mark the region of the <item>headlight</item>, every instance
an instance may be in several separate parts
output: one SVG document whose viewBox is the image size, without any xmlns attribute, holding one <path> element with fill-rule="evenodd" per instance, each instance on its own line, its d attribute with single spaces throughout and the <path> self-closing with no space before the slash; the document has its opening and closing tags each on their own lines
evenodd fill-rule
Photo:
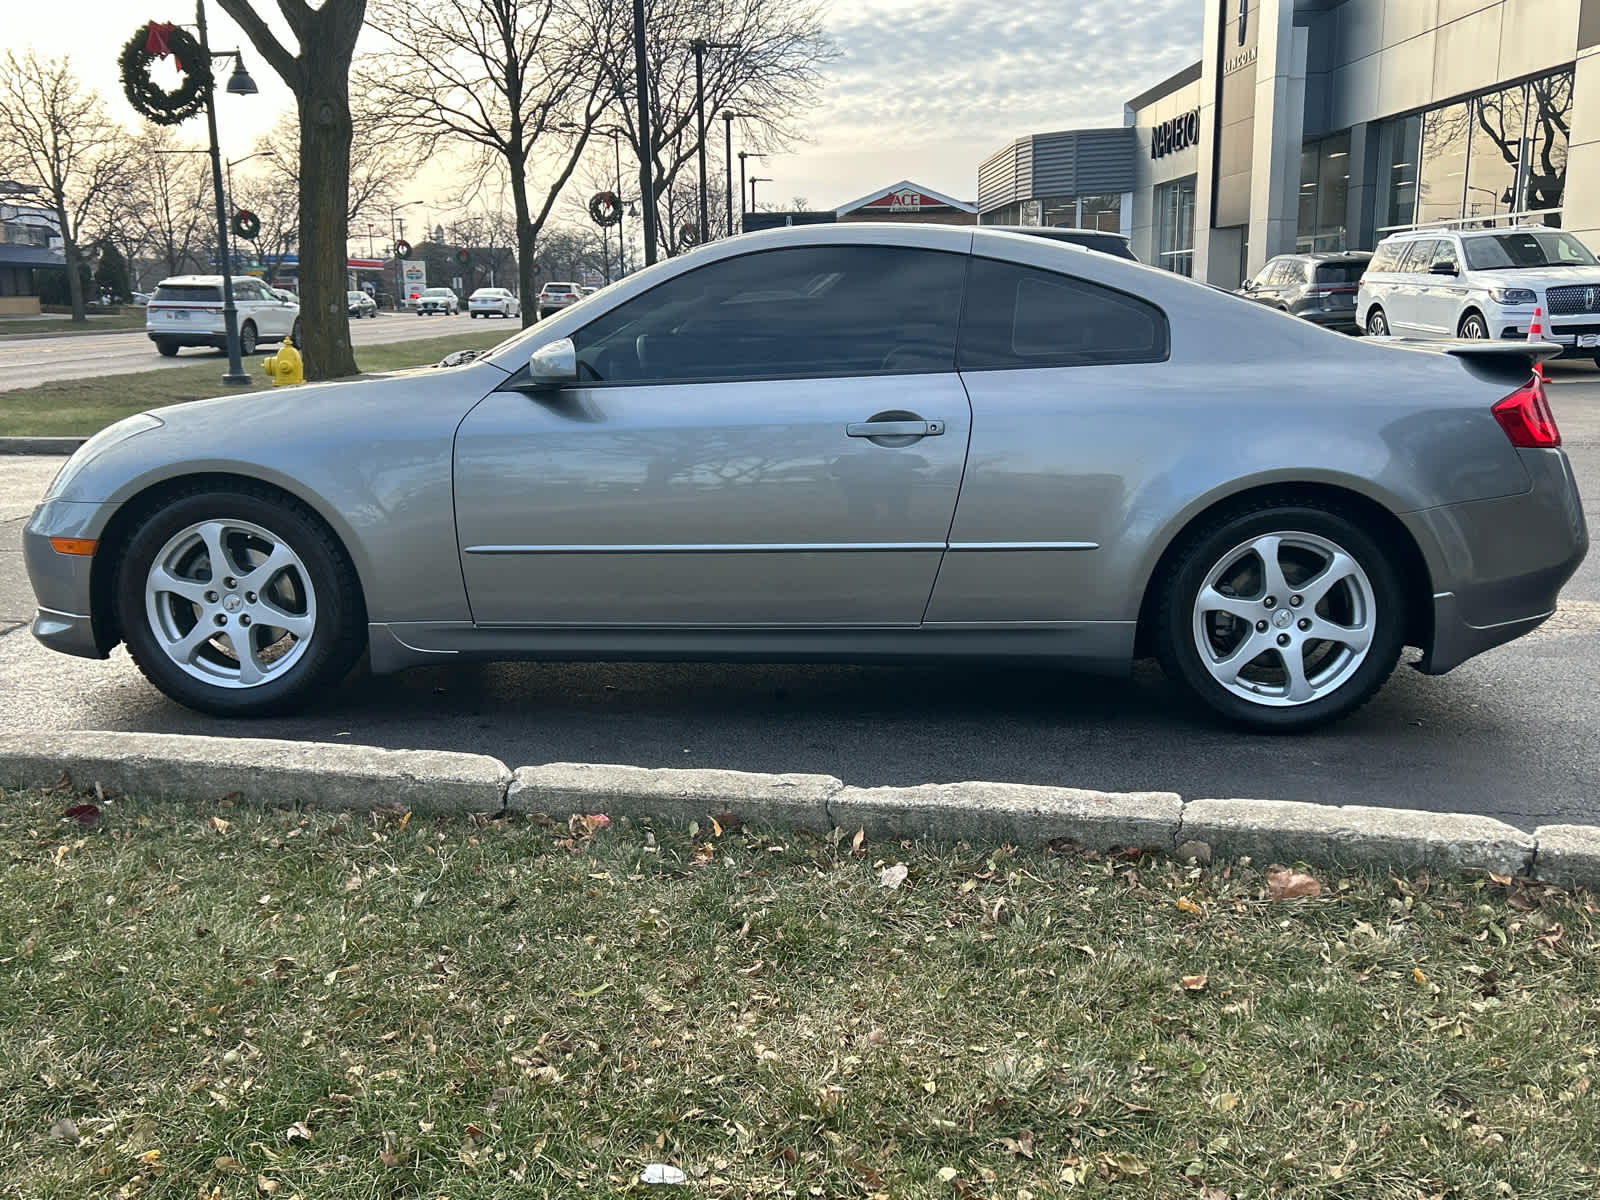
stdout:
<svg viewBox="0 0 1600 1200">
<path fill-rule="evenodd" d="M 47 490 L 44 499 L 53 500 L 62 494 L 75 476 L 91 461 L 110 447 L 146 431 L 162 427 L 164 422 L 151 413 L 141 413 L 124 419 L 106 427 L 88 439 L 67 461 L 57 473 Z"/>
<path fill-rule="evenodd" d="M 1533 304 L 1537 302 L 1537 295 L 1533 290 L 1513 287 L 1492 287 L 1488 289 L 1490 297 L 1497 303 L 1504 305 L 1518 305 Z"/>
</svg>

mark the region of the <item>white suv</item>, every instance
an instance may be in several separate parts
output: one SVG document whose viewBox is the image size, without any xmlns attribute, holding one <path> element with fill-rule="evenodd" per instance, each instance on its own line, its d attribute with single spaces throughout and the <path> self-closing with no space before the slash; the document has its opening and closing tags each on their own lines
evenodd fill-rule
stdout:
<svg viewBox="0 0 1600 1200">
<path fill-rule="evenodd" d="M 173 357 L 184 347 L 206 346 L 226 350 L 226 341 L 221 276 L 176 276 L 160 282 L 146 308 L 146 332 L 162 356 Z M 281 298 L 259 280 L 252 277 L 235 277 L 232 282 L 242 356 L 253 355 L 259 343 L 280 342 L 287 335 L 300 342 L 299 303 Z"/>
<path fill-rule="evenodd" d="M 1391 236 L 1379 244 L 1362 278 L 1357 298 L 1357 320 L 1366 334 L 1431 338 L 1526 339 L 1536 305 L 1543 307 L 1544 339 L 1564 345 L 1566 355 L 1600 356 L 1600 261 L 1572 234 L 1541 225 L 1496 229 L 1450 230 L 1413 230 Z"/>
</svg>

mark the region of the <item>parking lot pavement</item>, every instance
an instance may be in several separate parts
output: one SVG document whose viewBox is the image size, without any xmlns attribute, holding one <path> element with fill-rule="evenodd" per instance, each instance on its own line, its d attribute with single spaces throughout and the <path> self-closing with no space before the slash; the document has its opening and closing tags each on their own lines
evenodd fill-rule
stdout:
<svg viewBox="0 0 1600 1200">
<path fill-rule="evenodd" d="M 1186 796 L 1262 797 L 1478 812 L 1530 829 L 1541 822 L 1600 820 L 1600 556 L 1592 556 L 1564 593 L 1562 609 L 1543 629 L 1431 680 L 1403 666 L 1371 705 L 1334 728 L 1297 738 L 1237 734 L 1195 713 L 1151 664 L 1140 664 L 1129 680 L 1106 680 L 1055 671 L 952 667 L 883 668 L 642 664 L 496 664 L 425 668 L 375 680 L 357 673 L 316 710 L 291 718 L 228 723 L 199 716 L 168 702 L 145 683 L 120 648 L 107 663 L 56 656 L 36 644 L 23 626 L 32 609 L 17 550 L 22 523 L 59 461 L 0 459 L 0 729 L 94 728 L 261 736 L 484 752 L 516 764 L 563 760 L 828 773 L 861 785 L 990 779 L 1114 789 L 1172 789 Z M 1551 394 L 1592 527 L 1600 523 L 1600 374 L 1558 366 Z"/>
<path fill-rule="evenodd" d="M 225 353 L 203 348 L 182 350 L 175 358 L 162 358 L 142 331 L 85 334 L 71 337 L 19 338 L 0 341 L 0 379 L 6 389 L 33 387 L 48 382 L 112 374 L 158 370 L 209 359 L 225 369 Z M 420 318 L 414 314 L 385 312 L 377 319 L 351 320 L 352 344 L 357 347 L 446 336 L 453 332 L 478 332 L 482 323 L 465 317 Z M 507 335 L 516 329 L 516 320 L 505 321 Z"/>
</svg>

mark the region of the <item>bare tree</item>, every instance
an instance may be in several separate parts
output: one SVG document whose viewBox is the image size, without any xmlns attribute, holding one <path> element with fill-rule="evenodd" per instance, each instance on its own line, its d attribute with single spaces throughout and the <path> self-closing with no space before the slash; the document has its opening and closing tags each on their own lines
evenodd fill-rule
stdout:
<svg viewBox="0 0 1600 1200">
<path fill-rule="evenodd" d="M 216 0 L 241 27 L 255 47 L 289 87 L 296 98 L 298 119 L 299 273 L 305 365 L 309 379 L 328 379 L 355 374 L 358 369 L 351 347 L 346 289 L 346 270 L 353 120 L 349 99 L 350 65 L 367 10 L 366 0 L 325 0 L 315 8 L 305 0 L 277 0 L 277 7 L 297 43 L 298 53 L 292 53 L 266 23 L 251 0 Z"/>
<path fill-rule="evenodd" d="M 463 143 L 472 151 L 472 171 L 462 195 L 469 202 L 498 179 L 508 185 L 515 223 L 521 294 L 532 295 L 539 233 L 581 158 L 596 123 L 609 104 L 606 48 L 623 40 L 617 0 L 373 0 L 371 24 L 385 36 L 386 46 L 364 63 L 359 79 L 371 102 L 416 144 Z M 533 323 L 535 312 L 525 305 L 523 323 Z"/>
<path fill-rule="evenodd" d="M 64 247 L 73 321 L 86 320 L 85 297 L 79 267 L 80 247 L 87 248 L 96 225 L 105 223 L 113 198 L 125 179 L 127 158 L 126 133 L 110 120 L 98 94 L 85 88 L 65 59 L 40 59 L 31 49 L 20 56 L 8 50 L 0 61 L 0 141 L 9 164 L 6 170 L 23 183 L 38 188 L 46 205 L 53 210 Z"/>
<path fill-rule="evenodd" d="M 380 116 L 373 112 L 355 111 L 352 118 L 352 137 L 346 219 L 353 224 L 359 217 L 369 217 L 391 198 L 393 179 L 404 165 L 402 157 Z M 280 173 L 298 187 L 300 175 L 298 151 L 298 123 L 295 114 L 286 112 L 266 135 L 255 141 L 254 152 L 269 157 L 269 164 L 260 168 L 261 172 L 274 171 Z"/>
<path fill-rule="evenodd" d="M 118 195 L 119 216 L 116 224 L 137 234 L 140 253 L 154 258 L 166 276 L 179 275 L 202 259 L 215 242 L 215 219 L 210 175 L 203 148 L 185 145 L 171 127 L 148 126 L 130 141 L 128 182 Z"/>
<path fill-rule="evenodd" d="M 470 213 L 452 221 L 448 231 L 449 239 L 457 246 L 468 249 L 473 262 L 466 274 L 468 292 L 480 286 L 496 286 L 505 287 L 515 284 L 520 277 L 516 248 L 516 219 L 499 208 L 479 213 Z"/>
<path fill-rule="evenodd" d="M 653 184 L 664 245 L 674 253 L 682 223 L 675 185 L 687 166 L 696 192 L 694 219 L 698 221 L 698 178 L 692 167 L 698 152 L 697 94 L 692 45 L 697 38 L 717 44 L 706 49 L 703 74 L 706 120 L 709 128 L 721 111 L 732 108 L 742 114 L 741 126 L 759 147 L 772 150 L 794 140 L 798 118 L 812 109 L 821 83 L 821 68 L 839 54 L 836 46 L 823 30 L 821 5 L 812 0 L 646 0 L 646 26 Z M 636 159 L 641 153 L 632 44 L 605 59 L 611 87 L 618 100 L 619 120 Z"/>
<path fill-rule="evenodd" d="M 269 169 L 252 172 L 238 183 L 235 190 L 234 209 L 247 208 L 259 218 L 260 228 L 253 244 L 255 253 L 262 263 L 269 283 L 274 283 L 282 271 L 287 256 L 296 251 L 299 243 L 299 187 L 296 179 L 283 172 Z M 306 323 L 302 314 L 302 333 Z"/>
</svg>

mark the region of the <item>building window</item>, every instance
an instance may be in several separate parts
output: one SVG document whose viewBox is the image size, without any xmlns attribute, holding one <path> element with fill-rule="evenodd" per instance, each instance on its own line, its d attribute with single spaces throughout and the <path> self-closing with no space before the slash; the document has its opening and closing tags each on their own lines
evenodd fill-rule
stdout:
<svg viewBox="0 0 1600 1200">
<path fill-rule="evenodd" d="M 1156 188 L 1155 195 L 1157 238 L 1157 265 L 1182 275 L 1193 276 L 1195 202 L 1195 178 L 1191 177 Z"/>
<path fill-rule="evenodd" d="M 1379 233 L 1421 225 L 1490 226 L 1539 214 L 1546 225 L 1559 226 L 1564 189 L 1574 75 L 1568 70 L 1526 83 L 1489 91 L 1461 102 L 1386 122 L 1380 133 Z"/>
<path fill-rule="evenodd" d="M 1073 196 L 1052 196 L 1043 198 L 1039 201 L 1043 210 L 1041 223 L 1045 226 L 1077 226 L 1077 199 Z"/>
<path fill-rule="evenodd" d="M 1121 217 L 1122 193 L 1110 193 L 1099 195 L 1086 195 L 1079 198 L 1079 213 L 1077 224 L 1083 228 L 1104 232 L 1120 233 L 1122 228 Z"/>
<path fill-rule="evenodd" d="M 1349 180 L 1350 134 L 1345 132 L 1303 145 L 1301 163 L 1301 181 L 1296 249 L 1300 251 L 1334 251 L 1347 249 L 1346 214 Z"/>
</svg>

